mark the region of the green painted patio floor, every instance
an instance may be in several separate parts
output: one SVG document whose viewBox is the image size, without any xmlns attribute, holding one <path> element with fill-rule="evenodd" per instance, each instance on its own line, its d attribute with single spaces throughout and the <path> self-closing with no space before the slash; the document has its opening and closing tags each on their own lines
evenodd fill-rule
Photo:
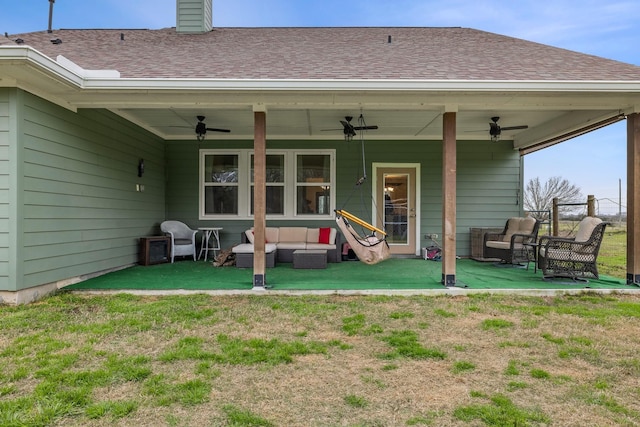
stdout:
<svg viewBox="0 0 640 427">
<path fill-rule="evenodd" d="M 368 265 L 358 262 L 329 263 L 326 269 L 310 270 L 293 269 L 291 264 L 283 263 L 266 270 L 267 285 L 275 290 L 383 290 L 441 289 L 442 263 L 415 259 L 390 259 L 375 265 Z M 85 290 L 247 290 L 252 288 L 253 269 L 239 269 L 235 267 L 215 267 L 209 262 L 180 260 L 173 263 L 146 266 L 137 266 L 110 273 L 69 286 L 64 289 Z M 638 289 L 627 285 L 623 279 L 603 276 L 598 279 L 589 279 L 587 283 L 565 279 L 544 280 L 540 271 L 534 273 L 532 263 L 528 269 L 460 259 L 456 268 L 457 287 L 473 289 L 618 289 Z"/>
</svg>

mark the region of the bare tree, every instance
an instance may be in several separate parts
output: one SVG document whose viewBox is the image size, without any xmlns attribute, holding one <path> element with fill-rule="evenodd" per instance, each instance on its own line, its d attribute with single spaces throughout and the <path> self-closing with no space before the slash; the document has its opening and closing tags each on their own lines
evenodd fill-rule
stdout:
<svg viewBox="0 0 640 427">
<path fill-rule="evenodd" d="M 579 187 L 571 183 L 566 179 L 557 176 L 549 178 L 547 182 L 542 185 L 537 177 L 532 179 L 527 183 L 524 196 L 524 208 L 530 211 L 551 211 L 554 198 L 558 198 L 560 203 L 578 203 L 584 201 L 584 198 Z M 549 219 L 545 212 L 533 212 L 531 216 L 544 220 Z M 559 208 L 559 211 L 563 213 L 574 211 L 576 207 L 567 206 Z"/>
</svg>

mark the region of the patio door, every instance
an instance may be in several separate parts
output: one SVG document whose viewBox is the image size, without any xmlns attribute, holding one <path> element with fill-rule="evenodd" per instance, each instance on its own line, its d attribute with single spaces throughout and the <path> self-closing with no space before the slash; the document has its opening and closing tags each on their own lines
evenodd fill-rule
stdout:
<svg viewBox="0 0 640 427">
<path fill-rule="evenodd" d="M 410 165 L 374 165 L 376 179 L 375 198 L 377 208 L 375 214 L 377 226 L 387 232 L 387 240 L 392 254 L 399 255 L 415 255 L 419 253 L 417 234 L 417 226 L 418 216 L 417 207 L 418 191 L 417 184 L 418 166 Z"/>
</svg>

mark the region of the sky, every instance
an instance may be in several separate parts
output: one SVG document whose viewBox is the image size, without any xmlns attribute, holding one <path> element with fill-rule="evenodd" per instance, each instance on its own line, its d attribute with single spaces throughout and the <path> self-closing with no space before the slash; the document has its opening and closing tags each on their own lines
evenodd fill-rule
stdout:
<svg viewBox="0 0 640 427">
<path fill-rule="evenodd" d="M 497 0 L 213 0 L 213 27 L 272 27 L 295 26 L 303 27 L 380 26 L 464 27 L 487 31 L 616 60 L 640 66 L 640 8 L 636 0 L 517 0 L 513 1 Z M 617 213 L 621 181 L 623 212 L 626 204 L 626 121 L 605 128 L 526 156 L 524 183 L 537 176 L 543 183 L 550 177 L 559 176 L 580 187 L 584 196 L 595 194 L 601 211 Z M 67 28 L 142 28 L 155 29 L 175 26 L 176 0 L 55 0 L 52 29 Z M 0 0 L 0 34 L 13 34 L 47 30 L 50 0 Z M 500 65 L 500 57 L 486 59 Z"/>
</svg>

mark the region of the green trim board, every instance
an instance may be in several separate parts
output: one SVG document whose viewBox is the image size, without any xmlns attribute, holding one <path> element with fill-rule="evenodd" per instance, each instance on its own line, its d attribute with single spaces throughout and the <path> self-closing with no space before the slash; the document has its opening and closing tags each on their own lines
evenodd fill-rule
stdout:
<svg viewBox="0 0 640 427">
<path fill-rule="evenodd" d="M 441 263 L 412 258 L 392 258 L 374 266 L 358 262 L 328 263 L 326 269 L 303 270 L 293 268 L 291 263 L 283 263 L 266 270 L 266 284 L 275 290 L 391 290 L 424 289 L 442 289 L 441 278 Z M 187 259 L 174 262 L 149 266 L 137 266 L 110 273 L 69 286 L 63 289 L 72 290 L 251 290 L 253 270 L 233 267 L 215 267 L 209 262 L 194 262 Z M 461 258 L 457 263 L 457 286 L 475 289 L 630 289 L 623 279 L 608 277 L 589 279 L 588 283 L 565 281 L 544 281 L 540 271 L 534 273 L 533 265 L 528 269 L 517 267 L 497 267 L 492 263 L 485 263 Z"/>
</svg>

